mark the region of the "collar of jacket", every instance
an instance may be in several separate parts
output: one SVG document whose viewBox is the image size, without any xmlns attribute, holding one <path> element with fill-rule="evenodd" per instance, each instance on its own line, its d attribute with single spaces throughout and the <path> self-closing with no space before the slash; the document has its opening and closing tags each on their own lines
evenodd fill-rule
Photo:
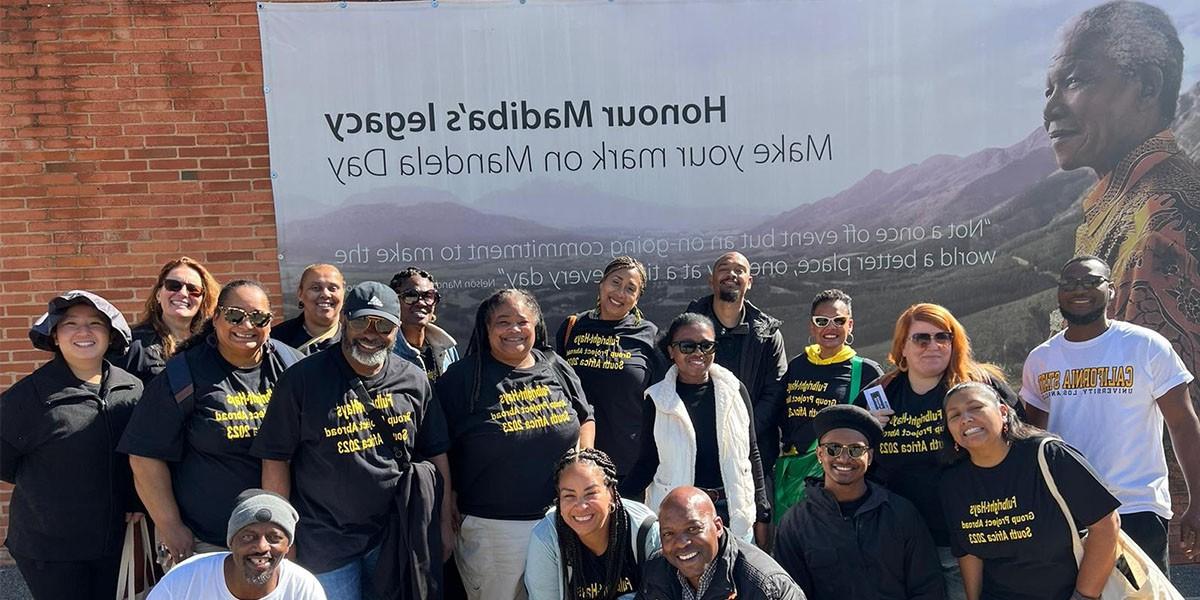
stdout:
<svg viewBox="0 0 1200 600">
<path fill-rule="evenodd" d="M 825 488 L 823 479 L 813 478 L 806 479 L 806 499 L 814 504 L 820 510 L 841 516 L 841 508 L 835 497 Z M 865 502 L 859 507 L 853 517 L 857 517 L 881 506 L 886 502 L 887 491 L 881 486 L 867 479 L 866 483 L 869 495 Z"/>
<path fill-rule="evenodd" d="M 124 371 L 112 368 L 111 364 L 106 360 L 102 364 L 101 397 L 106 397 L 114 390 L 133 388 L 138 380 Z M 78 380 L 61 354 L 56 353 L 55 357 L 45 367 L 44 376 L 56 382 L 77 382 Z M 96 395 L 79 385 L 73 383 L 46 397 L 45 404 L 50 405 L 59 403 L 78 397 L 96 397 Z"/>
<path fill-rule="evenodd" d="M 779 320 L 766 314 L 747 299 L 744 304 L 743 324 L 746 324 L 755 335 L 760 338 L 772 337 L 782 324 Z M 713 295 L 709 295 L 689 303 L 687 311 L 700 313 L 715 319 L 715 313 L 713 309 L 713 304 L 715 300 Z"/>
</svg>

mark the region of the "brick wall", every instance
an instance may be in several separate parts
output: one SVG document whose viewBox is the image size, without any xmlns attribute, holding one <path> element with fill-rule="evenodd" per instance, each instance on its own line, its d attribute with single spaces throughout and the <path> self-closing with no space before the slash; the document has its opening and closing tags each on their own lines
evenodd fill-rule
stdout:
<svg viewBox="0 0 1200 600">
<path fill-rule="evenodd" d="M 83 287 L 103 294 L 134 319 L 162 263 L 182 253 L 201 260 L 222 282 L 234 276 L 257 278 L 271 290 L 276 310 L 281 310 L 274 216 L 269 174 L 260 44 L 254 1 L 180 1 L 6 0 L 0 4 L 0 389 L 6 389 L 50 356 L 31 348 L 25 333 L 55 291 Z M 0 540 L 6 536 L 9 489 L 0 487 Z M 9 557 L 0 549 L 0 563 Z"/>
</svg>

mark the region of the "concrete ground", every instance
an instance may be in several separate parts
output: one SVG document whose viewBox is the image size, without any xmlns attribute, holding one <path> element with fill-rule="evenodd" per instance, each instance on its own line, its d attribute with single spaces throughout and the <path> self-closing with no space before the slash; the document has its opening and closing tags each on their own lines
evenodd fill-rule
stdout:
<svg viewBox="0 0 1200 600">
<path fill-rule="evenodd" d="M 1179 591 L 1185 596 L 1186 600 L 1200 600 L 1200 564 L 1191 564 L 1172 567 L 1172 579 Z M 23 580 L 15 567 L 0 568 L 0 600 L 32 600 L 25 586 Z"/>
</svg>

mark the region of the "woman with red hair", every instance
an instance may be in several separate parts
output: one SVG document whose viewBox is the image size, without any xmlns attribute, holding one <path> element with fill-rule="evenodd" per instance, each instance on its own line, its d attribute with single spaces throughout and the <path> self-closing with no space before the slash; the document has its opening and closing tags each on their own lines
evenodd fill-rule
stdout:
<svg viewBox="0 0 1200 600">
<path fill-rule="evenodd" d="M 855 403 L 868 408 L 884 426 L 884 437 L 877 451 L 874 474 L 881 483 L 916 506 L 929 527 L 943 566 L 949 598 L 963 598 L 963 588 L 956 560 L 949 549 L 949 537 L 938 492 L 944 464 L 941 459 L 946 442 L 943 402 L 947 390 L 964 381 L 974 381 L 991 385 L 1006 404 L 1015 409 L 1020 405 L 998 366 L 975 361 L 965 329 L 949 310 L 937 304 L 921 303 L 909 307 L 898 318 L 888 359 L 895 368 L 865 387 Z"/>
</svg>

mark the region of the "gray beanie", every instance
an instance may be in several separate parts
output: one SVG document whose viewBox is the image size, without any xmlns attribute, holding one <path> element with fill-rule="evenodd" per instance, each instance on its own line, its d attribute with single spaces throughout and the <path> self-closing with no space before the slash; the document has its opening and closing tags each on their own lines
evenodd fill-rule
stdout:
<svg viewBox="0 0 1200 600">
<path fill-rule="evenodd" d="M 262 489 L 252 488 L 244 491 L 237 496 L 233 510 L 228 523 L 226 540 L 227 546 L 232 547 L 235 534 L 246 526 L 257 523 L 273 523 L 284 530 L 290 542 L 294 543 L 295 526 L 298 520 L 298 514 L 286 499 L 279 495 Z"/>
</svg>

